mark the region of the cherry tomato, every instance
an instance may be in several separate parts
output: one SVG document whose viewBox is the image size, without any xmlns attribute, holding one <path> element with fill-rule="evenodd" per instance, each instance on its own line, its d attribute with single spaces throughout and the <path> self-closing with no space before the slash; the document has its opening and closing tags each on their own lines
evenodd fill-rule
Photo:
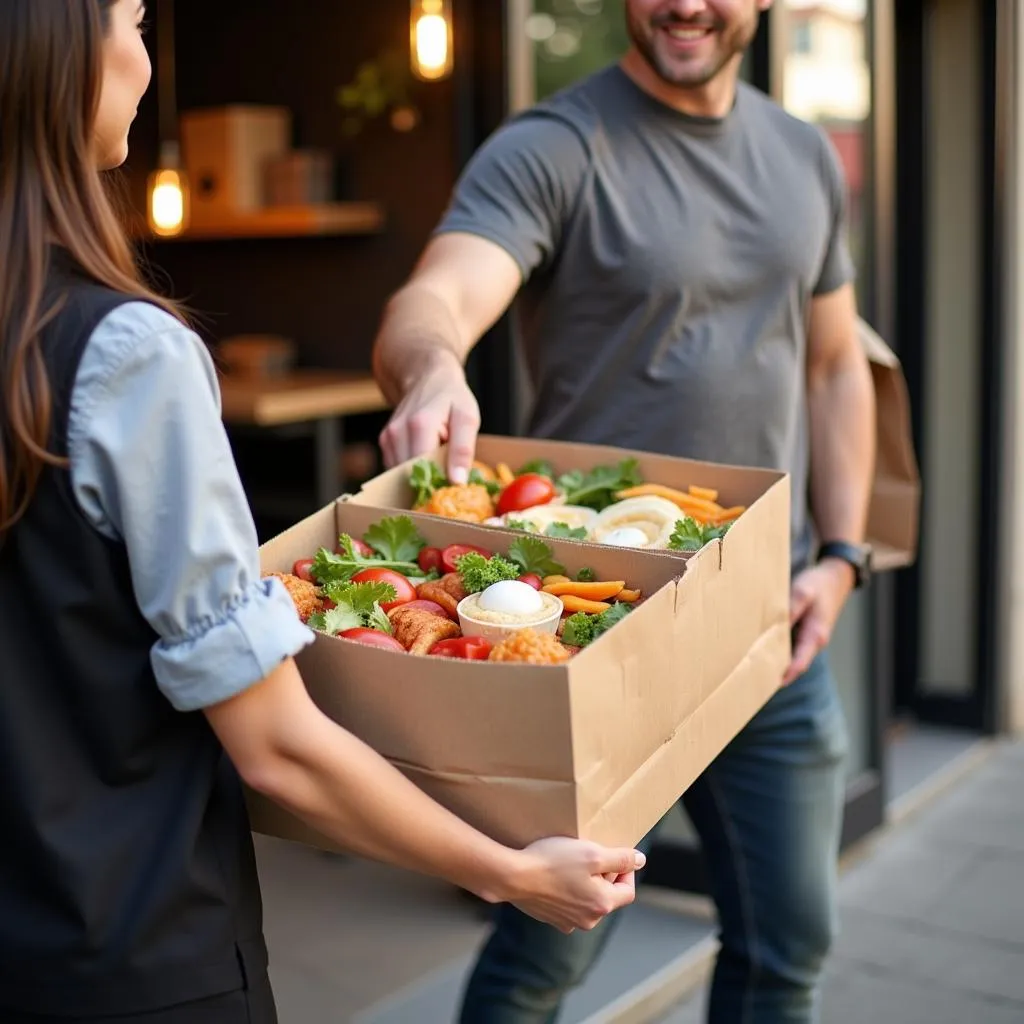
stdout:
<svg viewBox="0 0 1024 1024">
<path fill-rule="evenodd" d="M 353 549 L 360 556 L 366 558 L 373 558 L 378 557 L 376 552 L 367 544 L 358 538 L 353 537 L 351 538 Z M 340 546 L 336 550 L 336 554 L 344 554 Z"/>
<path fill-rule="evenodd" d="M 498 515 L 502 515 L 549 503 L 556 494 L 555 484 L 548 478 L 539 474 L 527 473 L 516 478 L 501 491 L 495 508 Z"/>
<path fill-rule="evenodd" d="M 435 571 L 441 571 L 442 567 L 442 554 L 441 549 L 434 547 L 425 547 L 420 552 L 417 559 L 418 565 L 425 574 Z"/>
<path fill-rule="evenodd" d="M 385 612 L 395 607 L 411 602 L 417 598 L 415 587 L 406 577 L 392 570 L 384 568 L 367 568 L 355 574 L 351 581 L 355 583 L 374 582 L 390 584 L 396 590 L 396 598 L 391 601 L 381 603 L 381 607 Z"/>
<path fill-rule="evenodd" d="M 342 631 L 338 636 L 361 643 L 365 645 L 404 652 L 406 650 L 399 641 L 392 636 L 379 630 L 362 627 L 358 627 Z"/>
<path fill-rule="evenodd" d="M 441 565 L 445 572 L 457 572 L 457 561 L 466 554 L 477 553 L 488 559 L 493 556 L 493 552 L 473 545 L 453 544 L 444 548 L 441 553 Z"/>
<path fill-rule="evenodd" d="M 314 558 L 305 558 L 297 560 L 294 564 L 292 574 L 306 581 L 313 583 L 317 582 L 311 571 L 311 568 L 314 562 Z"/>
<path fill-rule="evenodd" d="M 404 604 L 402 607 L 413 609 L 417 609 L 446 618 L 451 618 L 442 606 L 433 601 L 422 599 L 417 599 Z"/>
<path fill-rule="evenodd" d="M 527 584 L 537 591 L 541 590 L 543 586 L 543 580 L 539 575 L 532 573 L 528 573 L 517 577 L 519 581 Z"/>
<path fill-rule="evenodd" d="M 429 651 L 429 655 L 455 658 L 467 660 L 487 660 L 492 646 L 489 642 L 480 637 L 459 637 L 439 641 L 434 644 Z"/>
</svg>

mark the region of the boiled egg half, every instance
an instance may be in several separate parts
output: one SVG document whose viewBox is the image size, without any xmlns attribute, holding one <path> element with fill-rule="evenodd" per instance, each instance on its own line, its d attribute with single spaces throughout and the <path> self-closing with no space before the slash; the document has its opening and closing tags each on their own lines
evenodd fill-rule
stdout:
<svg viewBox="0 0 1024 1024">
<path fill-rule="evenodd" d="M 544 600 L 538 591 L 526 583 L 516 580 L 506 580 L 494 584 L 485 589 L 478 598 L 478 607 L 485 611 L 518 616 L 526 616 L 542 612 L 545 606 Z"/>
</svg>

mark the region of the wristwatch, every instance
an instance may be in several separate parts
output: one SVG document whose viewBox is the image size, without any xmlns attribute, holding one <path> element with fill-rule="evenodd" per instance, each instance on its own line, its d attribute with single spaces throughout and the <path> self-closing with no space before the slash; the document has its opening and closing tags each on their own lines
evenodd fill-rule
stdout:
<svg viewBox="0 0 1024 1024">
<path fill-rule="evenodd" d="M 854 569 L 855 577 L 855 588 L 861 588 L 870 580 L 872 569 L 872 550 L 870 545 L 853 543 L 844 541 L 828 541 L 821 545 L 818 552 L 818 561 L 831 558 L 841 560 L 847 563 Z"/>
</svg>

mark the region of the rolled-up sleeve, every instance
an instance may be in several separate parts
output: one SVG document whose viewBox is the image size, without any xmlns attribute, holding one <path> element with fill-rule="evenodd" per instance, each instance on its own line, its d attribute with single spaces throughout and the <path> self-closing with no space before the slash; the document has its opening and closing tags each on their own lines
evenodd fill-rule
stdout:
<svg viewBox="0 0 1024 1024">
<path fill-rule="evenodd" d="M 300 620 L 281 581 L 260 578 L 257 534 L 220 416 L 219 390 L 213 363 L 201 339 L 156 306 L 132 302 L 119 307 L 102 321 L 91 337 L 80 364 L 72 396 L 68 435 L 72 487 L 83 513 L 99 532 L 126 545 L 136 601 L 159 637 L 150 654 L 158 686 L 176 709 L 189 711 L 211 706 L 242 692 L 312 641 L 314 635 Z"/>
</svg>

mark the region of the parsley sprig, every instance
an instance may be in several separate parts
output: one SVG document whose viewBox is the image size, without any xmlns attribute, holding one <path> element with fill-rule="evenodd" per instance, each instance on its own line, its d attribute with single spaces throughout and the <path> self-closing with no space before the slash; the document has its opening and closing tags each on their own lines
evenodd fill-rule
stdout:
<svg viewBox="0 0 1024 1024">
<path fill-rule="evenodd" d="M 397 594 L 395 588 L 389 584 L 380 582 L 370 582 L 356 583 L 335 581 L 324 585 L 325 596 L 335 603 L 335 607 L 314 615 L 309 620 L 309 627 L 332 636 L 353 628 L 368 627 L 390 634 L 392 630 L 390 622 L 381 605 L 395 600 Z"/>
<path fill-rule="evenodd" d="M 720 526 L 699 523 L 691 517 L 687 516 L 676 522 L 675 528 L 669 540 L 669 549 L 684 552 L 695 552 L 700 550 L 707 544 L 714 540 L 725 536 L 732 524 L 724 524 Z"/>
</svg>

